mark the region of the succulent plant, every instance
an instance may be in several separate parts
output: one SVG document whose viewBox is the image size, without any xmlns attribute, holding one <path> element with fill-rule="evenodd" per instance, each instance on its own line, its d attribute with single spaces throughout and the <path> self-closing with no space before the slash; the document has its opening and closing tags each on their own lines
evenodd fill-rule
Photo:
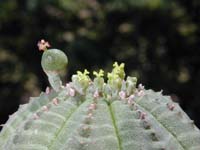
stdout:
<svg viewBox="0 0 200 150">
<path fill-rule="evenodd" d="M 89 72 L 85 69 L 83 72 L 77 71 L 77 74 L 72 76 L 72 81 L 63 86 L 60 76 L 65 69 L 68 62 L 66 55 L 62 51 L 55 49 L 51 49 L 47 50 L 48 43 L 43 40 L 39 44 L 39 49 L 44 51 L 42 58 L 42 66 L 44 71 L 47 75 L 52 88 L 47 87 L 46 91 L 41 93 L 39 97 L 30 98 L 30 102 L 27 104 L 20 105 L 19 110 L 9 117 L 0 134 L 0 149 L 3 150 L 200 150 L 200 131 L 189 118 L 179 105 L 171 100 L 169 96 L 163 96 L 161 92 L 155 92 L 152 90 L 146 90 L 142 84 L 136 85 L 137 79 L 134 77 L 125 77 L 124 64 L 114 63 L 112 71 L 107 74 L 107 81 L 104 81 L 104 71 L 93 72 L 94 77 L 93 81 L 89 76 Z"/>
</svg>

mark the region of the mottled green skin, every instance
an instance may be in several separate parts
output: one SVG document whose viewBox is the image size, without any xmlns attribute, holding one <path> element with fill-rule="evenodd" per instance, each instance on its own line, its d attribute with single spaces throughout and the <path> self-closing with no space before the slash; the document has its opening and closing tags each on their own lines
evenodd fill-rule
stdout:
<svg viewBox="0 0 200 150">
<path fill-rule="evenodd" d="M 200 150 L 200 131 L 183 111 L 178 104 L 173 102 L 168 96 L 163 96 L 161 92 L 155 92 L 151 90 L 145 90 L 140 84 L 137 89 L 135 86 L 136 78 L 127 77 L 126 81 L 121 75 L 124 68 L 116 65 L 112 72 L 109 75 L 109 80 L 106 84 L 102 76 L 98 76 L 92 81 L 86 73 L 78 73 L 78 75 L 73 75 L 72 81 L 65 86 L 61 86 L 58 91 L 51 89 L 51 92 L 41 93 L 40 97 L 32 98 L 28 104 L 21 105 L 18 111 L 12 115 L 4 126 L 0 134 L 0 150 Z"/>
</svg>

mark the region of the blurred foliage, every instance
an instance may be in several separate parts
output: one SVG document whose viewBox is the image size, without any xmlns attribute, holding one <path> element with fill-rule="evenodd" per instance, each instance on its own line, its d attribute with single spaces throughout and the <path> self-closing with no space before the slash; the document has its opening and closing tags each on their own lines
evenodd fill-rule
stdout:
<svg viewBox="0 0 200 150">
<path fill-rule="evenodd" d="M 125 62 L 126 66 L 127 74 L 137 76 L 140 82 L 146 85 L 146 88 L 151 88 L 157 90 L 163 89 L 165 94 L 170 94 L 175 101 L 179 101 L 181 105 L 200 127 L 200 91 L 200 32 L 200 0 L 176 0 L 172 1 L 166 0 L 56 0 L 0 0 L 0 75 L 0 93 L 1 97 L 0 104 L 0 113 L 1 123 L 5 122 L 9 114 L 13 113 L 17 108 L 19 104 L 27 101 L 29 96 L 37 96 L 48 84 L 47 79 L 41 68 L 40 63 L 41 54 L 37 49 L 37 42 L 42 38 L 48 40 L 52 46 L 62 49 L 68 54 L 69 60 L 68 79 L 77 69 L 82 70 L 85 68 L 89 70 L 94 70 L 102 68 L 109 70 L 113 61 Z"/>
</svg>

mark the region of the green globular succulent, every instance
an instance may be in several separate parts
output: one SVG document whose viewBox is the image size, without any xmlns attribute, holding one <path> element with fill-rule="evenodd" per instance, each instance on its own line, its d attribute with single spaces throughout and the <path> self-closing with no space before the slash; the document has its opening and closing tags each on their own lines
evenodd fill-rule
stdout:
<svg viewBox="0 0 200 150">
<path fill-rule="evenodd" d="M 94 77 L 93 81 L 89 76 L 89 72 L 85 69 L 84 72 L 77 71 L 77 74 L 72 76 L 72 80 L 65 85 L 61 83 L 60 75 L 66 67 L 68 61 L 66 56 L 62 51 L 55 49 L 51 49 L 47 50 L 48 45 L 45 41 L 41 41 L 39 49 L 44 50 L 42 58 L 42 67 L 47 75 L 52 88 L 48 88 L 37 97 L 30 98 L 29 104 L 20 105 L 17 112 L 10 116 L 8 121 L 4 125 L 0 135 L 0 150 L 200 150 L 200 131 L 189 118 L 179 105 L 171 100 L 169 96 L 163 96 L 161 92 L 155 92 L 152 90 L 146 90 L 142 84 L 136 85 L 137 79 L 134 77 L 125 77 L 124 64 L 114 63 L 112 71 L 107 74 L 107 81 L 105 81 L 103 69 L 98 72 L 93 72 Z"/>
</svg>

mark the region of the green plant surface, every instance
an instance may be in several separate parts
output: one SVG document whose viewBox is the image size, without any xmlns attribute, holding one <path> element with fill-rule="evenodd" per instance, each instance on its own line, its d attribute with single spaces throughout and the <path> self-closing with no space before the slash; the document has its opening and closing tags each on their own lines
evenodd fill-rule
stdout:
<svg viewBox="0 0 200 150">
<path fill-rule="evenodd" d="M 49 73 L 48 69 L 56 70 L 56 80 L 48 79 L 52 88 L 47 88 L 46 91 L 41 93 L 39 97 L 31 98 L 29 103 L 20 106 L 17 112 L 12 115 L 4 126 L 0 134 L 0 149 L 5 150 L 200 150 L 200 132 L 193 122 L 180 107 L 177 103 L 173 102 L 169 96 L 162 95 L 162 92 L 155 92 L 152 90 L 147 90 L 140 84 L 136 87 L 137 78 L 133 77 L 126 77 L 124 70 L 125 64 L 114 63 L 112 71 L 107 74 L 108 81 L 104 81 L 104 71 L 93 72 L 95 79 L 91 79 L 87 70 L 83 72 L 79 71 L 72 76 L 72 80 L 65 85 L 60 81 L 58 68 L 66 69 L 67 59 L 60 50 L 50 50 L 45 49 L 42 58 L 42 65 L 45 72 L 49 78 Z M 52 64 L 45 60 L 49 57 L 43 57 L 48 53 L 55 58 Z M 57 65 L 57 59 L 59 60 Z M 46 69 L 44 66 L 48 66 Z"/>
</svg>

